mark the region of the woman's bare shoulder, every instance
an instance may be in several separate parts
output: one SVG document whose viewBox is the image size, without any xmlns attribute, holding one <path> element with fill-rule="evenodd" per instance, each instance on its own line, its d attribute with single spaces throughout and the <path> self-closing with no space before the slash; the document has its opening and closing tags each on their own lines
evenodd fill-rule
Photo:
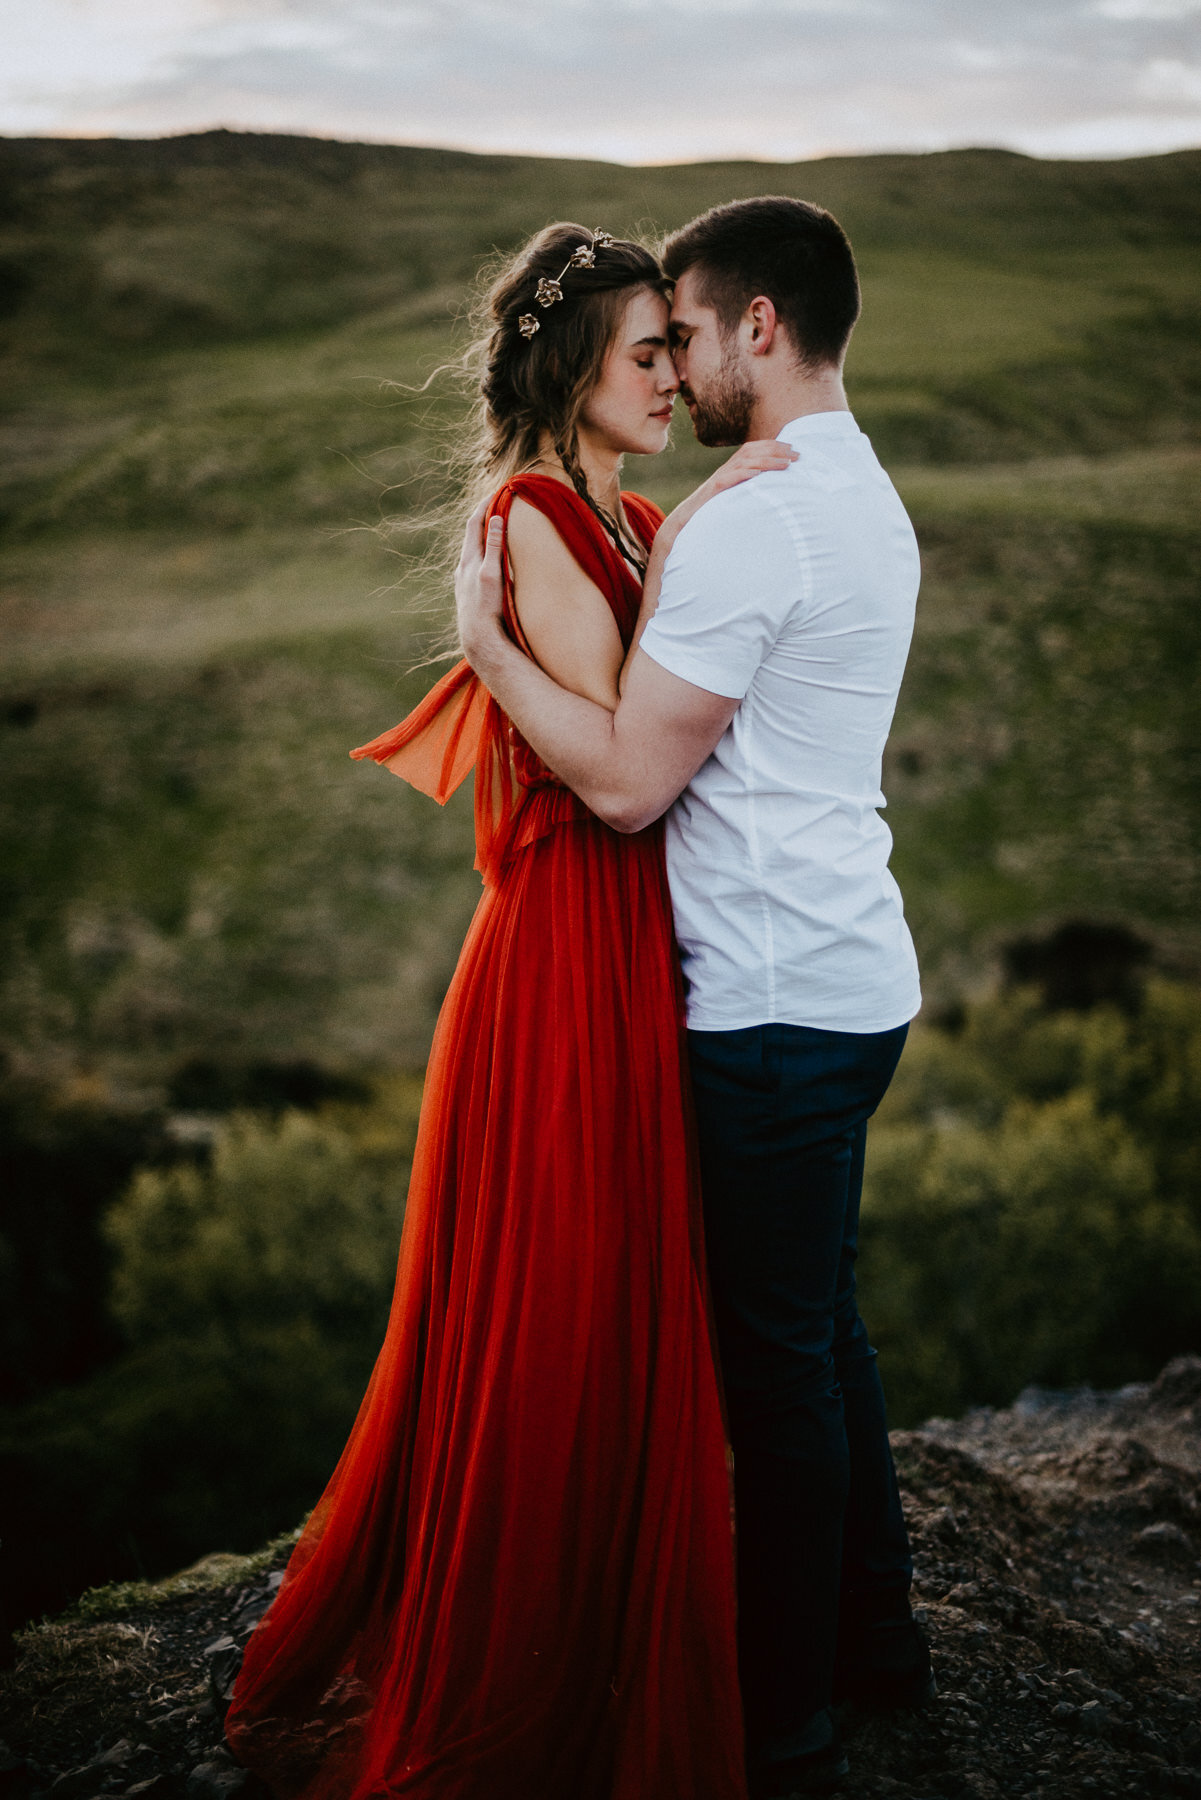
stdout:
<svg viewBox="0 0 1201 1800">
<path fill-rule="evenodd" d="M 617 679 L 624 653 L 612 611 L 604 595 L 577 562 L 550 519 L 536 507 L 514 496 L 510 510 L 507 539 L 514 580 L 514 601 L 521 628 L 537 662 L 563 686 L 613 709 L 617 701 Z"/>
<path fill-rule="evenodd" d="M 515 547 L 536 550 L 554 548 L 570 558 L 570 553 L 551 517 L 518 491 L 511 498 L 508 520 L 508 538 Z"/>
<path fill-rule="evenodd" d="M 551 518 L 533 505 L 514 495 L 509 512 L 507 542 L 520 604 L 533 590 L 554 592 L 566 600 L 592 598 L 608 613 L 610 609 L 602 593 L 577 560 Z"/>
</svg>

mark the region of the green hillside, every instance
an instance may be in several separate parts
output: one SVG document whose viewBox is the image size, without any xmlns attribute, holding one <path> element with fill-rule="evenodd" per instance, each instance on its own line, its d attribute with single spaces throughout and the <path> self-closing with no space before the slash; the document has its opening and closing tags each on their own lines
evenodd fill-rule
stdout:
<svg viewBox="0 0 1201 1800">
<path fill-rule="evenodd" d="M 465 806 L 436 809 L 342 753 L 398 716 L 431 677 L 413 673 L 445 593 L 424 594 L 370 526 L 439 492 L 432 436 L 449 418 L 447 395 L 406 392 L 456 343 L 455 319 L 480 258 L 560 214 L 622 230 L 669 228 L 714 200 L 770 189 L 807 194 L 834 208 L 852 233 L 862 264 L 866 309 L 848 367 L 853 404 L 911 504 L 927 558 L 921 624 L 896 732 L 890 782 L 896 858 L 933 995 L 987 983 L 1002 940 L 1080 912 L 1128 922 L 1179 964 L 1198 961 L 1197 729 L 1188 697 L 1199 642 L 1195 603 L 1201 153 L 1096 165 L 1039 163 L 1000 153 L 639 169 L 220 133 L 156 142 L 1 143 L 4 346 L 3 762 L 3 1033 L 23 1066 L 158 1093 L 187 1059 L 302 1056 L 342 1069 L 420 1060 L 476 887 Z M 631 483 L 668 502 L 709 466 L 680 423 L 673 452 L 630 473 Z"/>
<path fill-rule="evenodd" d="M 1123 163 L 1040 163 L 997 152 L 643 169 L 217 133 L 157 142 L 0 141 L 0 1142 L 7 1163 L 0 1271 L 0 1534 L 22 1613 L 60 1603 L 91 1581 L 164 1571 L 220 1545 L 249 1548 L 311 1506 L 353 1416 L 386 1313 L 422 1067 L 439 1002 L 476 896 L 468 793 L 444 811 L 345 752 L 396 720 L 425 690 L 450 583 L 419 572 L 403 523 L 445 493 L 439 458 L 457 406 L 445 383 L 413 391 L 460 344 L 462 304 L 480 260 L 559 215 L 619 231 L 661 232 L 716 201 L 767 190 L 804 194 L 834 209 L 857 244 L 866 301 L 847 370 L 852 403 L 911 507 L 925 558 L 918 628 L 885 773 L 895 857 L 931 1001 L 875 1131 L 863 1246 L 897 1421 L 1011 1397 L 1023 1382 L 1128 1381 L 1196 1343 L 1201 1282 L 1201 1035 L 1201 708 L 1201 509 L 1201 152 Z M 629 467 L 629 484 L 670 505 L 712 465 L 680 421 L 672 452 Z M 999 990 L 1003 971 L 1041 978 L 1044 992 Z"/>
</svg>

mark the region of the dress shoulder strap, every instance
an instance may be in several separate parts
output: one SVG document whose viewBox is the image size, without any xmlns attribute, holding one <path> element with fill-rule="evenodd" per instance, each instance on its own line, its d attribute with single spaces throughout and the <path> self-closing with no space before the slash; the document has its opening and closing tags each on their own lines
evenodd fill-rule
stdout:
<svg viewBox="0 0 1201 1800">
<path fill-rule="evenodd" d="M 641 583 L 626 559 L 621 555 L 595 514 L 572 488 L 548 476 L 529 471 L 510 478 L 492 499 L 488 516 L 501 516 L 507 524 L 513 498 L 521 498 L 548 518 L 578 565 L 607 599 L 625 640 L 633 629 L 641 599 Z M 635 494 L 622 494 L 628 519 L 648 550 L 664 515 L 654 504 Z M 506 555 L 505 619 L 516 640 L 528 651 L 512 601 L 512 581 Z"/>
<path fill-rule="evenodd" d="M 614 596 L 614 580 L 620 561 L 600 523 L 590 509 L 574 490 L 551 477 L 531 472 L 514 476 L 493 496 L 488 517 L 501 516 L 507 523 L 513 500 L 518 497 L 547 517 L 581 569 L 612 600 Z"/>
</svg>

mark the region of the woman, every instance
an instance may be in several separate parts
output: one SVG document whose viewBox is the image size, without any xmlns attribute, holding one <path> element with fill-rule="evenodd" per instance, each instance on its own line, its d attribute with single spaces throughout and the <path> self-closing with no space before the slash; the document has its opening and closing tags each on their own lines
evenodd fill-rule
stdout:
<svg viewBox="0 0 1201 1800">
<path fill-rule="evenodd" d="M 360 750 L 443 801 L 475 765 L 478 860 L 486 885 L 434 1035 L 388 1335 L 348 1446 L 291 1560 L 279 1597 L 250 1643 L 226 1729 L 236 1754 L 290 1800 L 390 1795 L 453 1800 L 744 1800 L 727 1463 L 701 1266 L 697 1196 L 682 1064 L 680 995 L 659 828 L 623 837 L 603 825 L 539 761 L 461 664 L 401 726 Z M 684 518 L 721 486 L 788 458 L 787 446 L 749 446 L 664 523 L 652 504 L 618 489 L 621 454 L 664 449 L 675 391 L 662 273 L 645 249 L 571 224 L 542 231 L 491 291 L 481 464 L 507 531 L 507 620 L 515 637 L 561 684 L 616 708 L 623 662 L 634 642 L 651 544 L 658 564 Z"/>
</svg>

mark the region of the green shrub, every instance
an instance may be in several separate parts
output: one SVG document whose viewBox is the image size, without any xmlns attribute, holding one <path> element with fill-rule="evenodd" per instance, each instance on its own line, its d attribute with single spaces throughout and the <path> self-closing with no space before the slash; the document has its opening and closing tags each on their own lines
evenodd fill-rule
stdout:
<svg viewBox="0 0 1201 1800">
<path fill-rule="evenodd" d="M 105 1581 L 162 1575 L 216 1549 L 246 1551 L 294 1524 L 312 1505 L 332 1470 L 356 1411 L 387 1322 L 421 1083 L 400 1078 L 383 1087 L 372 1106 L 286 1114 L 276 1122 L 243 1113 L 219 1128 L 209 1165 L 141 1171 L 106 1221 L 115 1256 L 114 1309 L 130 1345 L 125 1355 L 87 1381 L 0 1416 L 0 1535 L 13 1577 L 13 1602 L 19 1614 L 64 1604 L 84 1587 Z"/>
<path fill-rule="evenodd" d="M 249 1114 L 235 1115 L 218 1133 L 209 1167 L 184 1166 L 141 1171 L 108 1216 L 106 1231 L 116 1254 L 112 1291 L 112 1310 L 130 1342 L 234 1343 L 247 1334 L 304 1324 L 321 1334 L 355 1339 L 376 1333 L 386 1315 L 401 1221 L 407 1144 L 370 1144 L 329 1119 L 291 1112 L 275 1123 Z"/>
<path fill-rule="evenodd" d="M 1105 1006 L 1081 1013 L 1041 1011 L 1034 994 L 1022 992 L 973 1006 L 960 1030 L 918 1028 L 870 1137 L 863 1226 L 866 1313 L 882 1355 L 895 1420 L 907 1422 L 979 1403 L 1006 1403 L 1025 1385 L 1115 1384 L 1153 1374 L 1168 1356 L 1201 1343 L 1201 1012 L 1193 989 L 1153 984 L 1137 1018 Z"/>
</svg>

